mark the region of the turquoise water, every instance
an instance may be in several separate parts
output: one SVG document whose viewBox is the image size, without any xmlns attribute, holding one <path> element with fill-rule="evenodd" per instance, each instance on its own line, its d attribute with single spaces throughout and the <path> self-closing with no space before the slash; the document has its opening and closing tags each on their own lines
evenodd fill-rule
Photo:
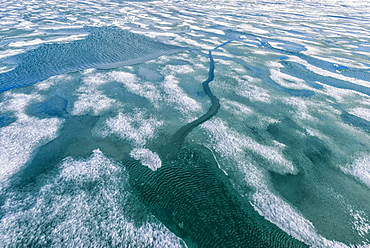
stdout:
<svg viewBox="0 0 370 248">
<path fill-rule="evenodd" d="M 0 2 L 0 247 L 323 247 L 370 247 L 370 75 L 369 2 L 335 1 L 182 1 L 21 1 Z"/>
</svg>

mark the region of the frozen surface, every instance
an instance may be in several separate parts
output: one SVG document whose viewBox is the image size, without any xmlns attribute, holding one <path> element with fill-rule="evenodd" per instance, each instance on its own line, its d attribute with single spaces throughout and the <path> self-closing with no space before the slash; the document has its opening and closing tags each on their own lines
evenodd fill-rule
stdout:
<svg viewBox="0 0 370 248">
<path fill-rule="evenodd" d="M 181 247 L 305 247 L 370 247 L 370 62 L 370 26 L 369 1 L 278 1 L 224 0 L 109 1 L 10 0 L 0 2 L 0 246 Z M 209 88 L 202 85 L 207 80 Z"/>
<path fill-rule="evenodd" d="M 157 57 L 161 55 L 169 54 L 183 50 L 182 48 L 161 43 L 150 39 L 144 36 L 136 34 L 114 27 L 86 27 L 78 32 L 87 32 L 90 34 L 83 39 L 65 43 L 53 42 L 45 44 L 24 53 L 7 58 L 5 62 L 17 64 L 16 68 L 8 72 L 0 74 L 0 92 L 36 83 L 53 76 L 66 73 L 88 68 L 110 68 L 143 62 Z M 36 42 L 31 45 L 37 45 Z"/>
<path fill-rule="evenodd" d="M 16 192 L 8 192 L 7 199 L 2 208 L 4 213 L 2 216 L 0 234 L 2 244 L 14 246 L 51 246 L 55 247 L 72 246 L 117 247 L 181 247 L 183 243 L 144 209 L 136 206 L 140 205 L 130 191 L 127 178 L 127 173 L 117 164 L 105 157 L 100 150 L 94 150 L 90 158 L 77 160 L 70 157 L 65 158 L 61 164 L 60 171 L 55 174 L 51 174 L 42 187 L 37 190 Z"/>
</svg>

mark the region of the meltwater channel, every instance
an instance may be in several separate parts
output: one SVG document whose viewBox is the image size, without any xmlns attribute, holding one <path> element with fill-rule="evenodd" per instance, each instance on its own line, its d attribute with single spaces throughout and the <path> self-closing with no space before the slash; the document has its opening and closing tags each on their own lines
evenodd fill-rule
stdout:
<svg viewBox="0 0 370 248">
<path fill-rule="evenodd" d="M 20 0 L 0 2 L 0 247 L 362 247 L 370 247 L 370 40 L 368 36 L 370 25 L 369 2 L 337 1 L 284 1 L 275 0 L 258 2 L 249 0 L 219 1 L 132 1 L 116 0 L 98 1 Z"/>
</svg>

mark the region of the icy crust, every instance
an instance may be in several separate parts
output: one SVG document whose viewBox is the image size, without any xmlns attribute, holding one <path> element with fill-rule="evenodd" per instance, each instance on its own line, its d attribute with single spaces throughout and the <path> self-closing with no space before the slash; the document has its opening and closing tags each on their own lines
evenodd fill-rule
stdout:
<svg viewBox="0 0 370 248">
<path fill-rule="evenodd" d="M 158 73 L 149 71 L 144 68 L 140 68 L 139 73 L 149 79 L 147 82 L 140 83 L 136 75 L 134 74 L 122 71 L 114 71 L 109 73 L 109 77 L 113 80 L 123 84 L 124 87 L 130 92 L 137 95 L 145 98 L 149 100 L 156 108 L 160 108 L 160 103 L 162 99 L 162 93 L 155 84 L 152 83 L 152 81 L 157 81 L 163 77 Z"/>
<path fill-rule="evenodd" d="M 0 175 L 0 179 L 3 183 L 7 179 L 19 169 L 31 158 L 31 154 L 39 147 L 49 141 L 57 137 L 57 131 L 60 126 L 62 121 L 55 118 L 51 119 L 42 119 L 42 120 L 32 117 L 25 116 L 18 117 L 17 121 L 7 126 L 0 129 L 0 169 L 1 167 Z"/>
<path fill-rule="evenodd" d="M 370 188 L 370 166 L 369 168 L 370 162 L 370 157 L 369 155 L 365 155 L 354 160 L 354 162 L 345 167 L 340 168 L 345 172 L 357 178 L 358 180 L 362 182 Z"/>
<path fill-rule="evenodd" d="M 56 118 L 40 119 L 35 117 L 31 117 L 25 114 L 25 109 L 31 101 L 40 100 L 43 98 L 39 95 L 35 94 L 31 95 L 23 94 L 16 94 L 6 93 L 0 105 L 0 110 L 14 113 L 15 122 L 0 128 L 0 188 L 4 182 L 24 165 L 30 159 L 33 152 L 39 147 L 58 136 L 57 132 L 63 122 L 62 120 Z"/>
<path fill-rule="evenodd" d="M 288 173 L 292 174 L 297 173 L 297 169 L 279 153 L 279 147 L 270 147 L 259 145 L 249 138 L 237 133 L 226 125 L 222 120 L 216 118 L 201 125 L 205 131 L 210 134 L 211 142 L 209 145 L 221 156 L 221 160 L 226 164 L 234 164 L 242 174 L 247 185 L 252 187 L 256 192 L 252 194 L 251 203 L 256 211 L 290 235 L 312 247 L 318 247 L 322 248 L 327 247 L 343 248 L 348 246 L 343 243 L 336 241 L 327 239 L 319 234 L 313 224 L 308 220 L 296 209 L 285 201 L 273 191 L 271 189 L 271 184 L 267 175 L 267 170 L 274 170 L 278 173 L 283 174 Z M 262 168 L 260 165 L 247 162 L 245 157 L 246 150 L 250 150 L 263 156 L 271 163 L 275 163 L 273 167 Z M 358 221 L 353 224 L 360 232 L 366 231 L 366 224 L 359 225 Z M 367 223 L 366 217 L 362 217 L 361 223 Z M 362 247 L 361 245 L 351 246 L 352 247 Z M 227 171 L 230 169 L 223 167 Z"/>
<path fill-rule="evenodd" d="M 120 165 L 109 159 L 97 148 L 88 159 L 74 159 L 70 157 L 65 158 L 57 172 L 43 181 L 42 187 L 38 190 L 27 193 L 9 191 L 5 196 L 5 205 L 1 208 L 4 214 L 1 219 L 0 232 L 1 245 L 6 247 L 19 246 L 86 247 L 184 247 L 184 243 L 145 210 L 132 194 L 128 185 L 128 175 Z"/>
<path fill-rule="evenodd" d="M 368 136 L 369 108 L 368 104 L 369 70 L 368 59 L 370 55 L 368 36 L 370 19 L 368 2 L 360 1 L 289 1 L 282 4 L 278 1 L 170 1 L 142 2 L 128 1 L 23 1 L 16 1 L 2 1 L 0 5 L 0 27 L 5 39 L 1 41 L 0 59 L 16 58 L 37 46 L 69 43 L 80 44 L 86 39 L 85 26 L 117 26 L 130 32 L 157 38 L 168 44 L 192 48 L 199 56 L 189 65 L 165 65 L 180 60 L 174 56 L 163 56 L 154 62 L 162 66 L 147 70 L 146 65 L 136 70 L 131 67 L 124 72 L 118 71 L 100 73 L 88 71 L 83 83 L 73 95 L 77 99 L 70 99 L 74 115 L 92 114 L 98 116 L 112 111 L 112 115 L 104 123 L 103 135 L 115 135 L 132 144 L 131 156 L 153 170 L 158 169 L 161 164 L 159 156 L 146 147 L 149 139 L 157 138 L 154 130 L 170 123 L 174 126 L 183 124 L 197 117 L 207 105 L 195 85 L 203 80 L 207 66 L 206 51 L 228 40 L 236 40 L 216 52 L 216 80 L 211 89 L 220 99 L 222 107 L 217 119 L 203 125 L 202 130 L 209 135 L 204 141 L 220 160 L 220 168 L 229 173 L 226 161 L 231 160 L 237 171 L 245 175 L 245 181 L 257 190 L 251 197 L 255 210 L 288 233 L 314 247 L 346 247 L 341 243 L 328 240 L 319 235 L 313 224 L 302 215 L 298 210 L 273 192 L 267 174 L 268 170 L 281 174 L 296 174 L 298 169 L 295 163 L 287 158 L 283 148 L 291 146 L 272 139 L 270 135 L 250 138 L 251 132 L 245 133 L 248 124 L 255 128 L 267 119 L 269 123 L 280 123 L 286 116 L 302 127 L 299 133 L 302 137 L 314 136 L 323 141 L 338 158 L 329 161 L 346 173 L 368 186 Z M 23 105 L 18 102 L 11 111 L 20 110 L 16 121 L 0 129 L 1 148 L 6 151 L 0 153 L 1 160 L 12 166 L 11 172 L 4 172 L 6 178 L 28 161 L 33 151 L 56 135 L 60 121 L 54 118 L 40 120 L 34 117 L 25 116 L 22 111 Z M 22 226 L 22 218 L 26 215 L 37 224 L 41 216 L 39 209 L 52 209 L 44 195 L 32 212 L 13 211 L 6 223 L 13 226 L 2 233 L 15 232 L 8 237 L 13 240 L 21 239 L 20 232 L 28 233 Z M 135 113 L 124 97 L 119 98 L 107 93 L 105 87 L 112 81 L 117 82 L 128 92 L 150 102 L 139 106 L 146 111 Z M 91 221 L 88 216 L 95 203 L 98 207 L 104 205 L 83 194 L 70 196 L 74 203 L 69 204 L 66 195 L 53 195 L 67 211 L 82 204 L 77 202 L 78 197 L 89 203 L 79 214 L 86 223 Z M 67 158 L 63 165 L 71 163 L 77 168 L 65 166 L 64 182 L 74 183 L 73 178 L 67 178 L 70 169 L 80 180 L 99 182 L 99 173 L 93 173 L 84 165 L 76 172 L 83 160 Z M 363 238 L 363 248 L 369 245 L 369 217 L 362 209 L 350 208 L 354 228 Z M 67 220 L 71 228 L 57 229 L 62 234 L 67 229 L 67 236 L 63 240 L 72 240 L 69 235 L 74 231 L 83 233 L 72 242 L 79 244 L 95 245 L 87 236 L 87 228 L 72 218 Z M 152 107 L 182 120 L 172 123 L 173 119 L 155 119 L 151 113 Z M 137 225 L 122 221 L 126 234 L 132 241 L 137 233 Z M 58 86 L 44 81 L 36 85 L 41 90 L 55 90 Z M 14 196 L 7 207 L 25 203 Z M 156 233 L 142 224 L 139 229 L 149 231 L 146 240 Z M 13 66 L 1 64 L 0 71 L 9 73 Z M 261 159 L 261 163 L 253 164 L 250 155 Z M 57 192 L 55 185 L 41 191 Z M 199 132 L 190 137 L 196 142 L 200 139 Z M 364 119 L 359 126 L 355 117 Z M 191 60 L 182 53 L 180 59 Z M 164 247 L 167 243 L 165 239 L 161 239 Z M 102 196 L 103 202 L 111 200 Z M 18 101 L 27 96 L 19 95 Z M 42 235 L 33 231 L 35 237 Z M 113 63 L 109 66 L 124 65 Z M 353 116 L 345 115 L 344 111 Z"/>
<path fill-rule="evenodd" d="M 360 118 L 367 120 L 369 123 L 370 121 L 370 105 L 365 106 L 361 108 L 362 107 L 358 108 L 354 108 L 349 111 L 349 113 L 355 115 Z M 366 107 L 368 108 L 365 108 Z"/>
<path fill-rule="evenodd" d="M 74 106 L 72 112 L 73 115 L 81 115 L 88 114 L 99 115 L 103 113 L 109 109 L 114 105 L 118 106 L 121 105 L 117 101 L 106 96 L 99 88 L 101 86 L 107 83 L 107 78 L 103 75 L 98 73 L 90 72 L 87 70 L 83 79 L 83 83 L 77 90 L 74 94 L 79 98 L 74 102 Z"/>
<path fill-rule="evenodd" d="M 130 154 L 134 159 L 139 160 L 142 164 L 142 165 L 146 166 L 152 170 L 153 171 L 155 171 L 162 166 L 162 162 L 160 158 L 157 153 L 151 151 L 151 150 L 144 148 L 134 148 L 130 153 Z"/>
<path fill-rule="evenodd" d="M 286 159 L 281 153 L 279 146 L 273 147 L 269 147 L 258 143 L 250 138 L 240 134 L 229 128 L 227 124 L 222 120 L 218 118 L 213 119 L 201 125 L 210 133 L 210 135 L 212 144 L 215 144 L 216 150 L 218 152 L 224 156 L 231 157 L 239 158 L 244 157 L 243 154 L 247 149 L 261 156 L 273 165 L 271 165 L 271 169 L 276 170 L 278 173 L 285 174 L 287 173 L 294 174 L 298 172 L 291 162 Z"/>
<path fill-rule="evenodd" d="M 317 231 L 313 224 L 303 216 L 295 209 L 290 205 L 267 189 L 260 188 L 258 192 L 254 193 L 252 198 L 253 200 L 252 204 L 257 211 L 268 220 L 275 224 L 280 228 L 292 236 L 310 245 L 310 247 L 321 248 L 349 248 L 347 247 L 356 248 L 367 248 L 370 240 L 367 238 L 370 231 L 370 222 L 368 216 L 363 212 L 350 209 L 349 211 L 354 220 L 353 227 L 365 240 L 360 244 L 347 245 L 343 243 L 333 240 L 329 240 L 317 233 Z"/>
<path fill-rule="evenodd" d="M 105 125 L 99 133 L 104 137 L 111 135 L 116 135 L 122 139 L 130 141 L 132 148 L 130 156 L 137 160 L 141 162 L 143 166 L 147 166 L 149 168 L 154 171 L 161 167 L 162 162 L 158 154 L 152 151 L 145 147 L 147 142 L 152 139 L 153 139 L 156 133 L 156 129 L 163 125 L 163 121 L 160 121 L 153 117 L 148 116 L 144 111 L 139 111 L 129 114 L 125 114 L 121 112 L 115 117 L 106 120 Z"/>
<path fill-rule="evenodd" d="M 132 142 L 134 146 L 140 147 L 145 146 L 146 142 L 154 137 L 156 128 L 160 127 L 164 122 L 160 121 L 153 117 L 146 117 L 146 113 L 142 111 L 138 111 L 138 112 L 130 114 L 119 113 L 116 117 L 111 118 L 106 121 L 106 125 L 107 129 L 103 130 L 101 134 L 104 136 L 111 134 L 115 134 L 119 136 Z"/>
</svg>

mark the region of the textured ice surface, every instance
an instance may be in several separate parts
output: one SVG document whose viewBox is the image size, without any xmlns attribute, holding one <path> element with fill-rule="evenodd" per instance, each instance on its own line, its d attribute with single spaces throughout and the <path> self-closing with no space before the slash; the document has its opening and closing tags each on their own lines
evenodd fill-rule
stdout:
<svg viewBox="0 0 370 248">
<path fill-rule="evenodd" d="M 101 133 L 106 136 L 111 133 L 119 136 L 124 139 L 131 141 L 135 145 L 140 147 L 145 145 L 148 140 L 153 138 L 155 133 L 155 129 L 162 125 L 162 122 L 152 117 L 146 117 L 144 112 L 137 112 L 139 113 L 127 114 L 119 113 L 117 116 L 107 120 L 106 125 L 108 129 Z"/>
<path fill-rule="evenodd" d="M 154 171 L 161 167 L 161 160 L 157 154 L 147 149 L 143 148 L 134 148 L 130 153 L 130 154 L 134 159 L 138 160 L 144 165 L 148 167 L 152 170 Z"/>
<path fill-rule="evenodd" d="M 198 190 L 214 180 L 196 180 L 209 170 L 231 184 L 252 210 L 291 236 L 313 247 L 368 247 L 370 243 L 369 160 L 370 141 L 369 130 L 370 41 L 368 36 L 370 18 L 368 1 L 259 1 L 246 0 L 224 1 L 182 0 L 160 1 L 10 1 L 0 2 L 0 83 L 3 90 L 14 89 L 0 94 L 1 191 L 0 206 L 2 245 L 101 246 L 123 245 L 169 247 L 182 245 L 178 238 L 183 238 L 189 247 L 196 246 L 179 229 L 188 234 L 197 223 L 187 228 L 185 212 L 203 204 L 208 192 L 219 192 L 210 188 L 197 194 Z M 215 77 L 210 86 L 212 93 L 220 99 L 220 108 L 214 118 L 191 131 L 185 140 L 183 158 L 169 162 L 165 155 L 171 152 L 171 137 L 181 127 L 205 114 L 211 105 L 200 83 L 206 80 L 209 67 L 208 50 L 212 50 L 215 63 Z M 156 178 L 163 176 L 170 180 L 152 184 L 148 194 L 156 208 L 144 207 L 130 187 L 147 187 L 149 174 Z M 164 219 L 161 211 L 181 201 L 185 201 L 186 210 Z M 213 221 L 227 214 L 221 210 L 217 214 L 198 219 Z M 168 201 L 166 197 L 175 191 L 179 201 Z M 191 189 L 184 193 L 165 185 Z M 148 213 L 148 209 L 161 217 L 160 222 Z M 134 176 L 128 183 L 126 169 Z M 226 225 L 217 230 L 230 230 L 229 221 Z M 272 247 L 285 246 L 277 241 Z"/>
<path fill-rule="evenodd" d="M 10 94 L 6 94 L 0 104 L 1 111 L 10 111 L 14 113 L 13 122 L 0 128 L 0 189 L 3 183 L 5 182 L 31 158 L 31 154 L 40 146 L 57 137 L 57 133 L 58 129 L 62 123 L 62 121 L 56 118 L 40 119 L 26 115 L 25 110 L 26 106 L 33 100 L 40 100 L 40 95 Z"/>
<path fill-rule="evenodd" d="M 86 72 L 84 78 L 83 83 L 77 90 L 75 94 L 79 97 L 74 103 L 74 107 L 72 111 L 72 115 L 79 115 L 90 114 L 97 115 L 101 114 L 105 111 L 110 108 L 114 105 L 118 105 L 117 101 L 106 96 L 100 89 L 98 88 L 108 82 L 103 75 Z"/>
<path fill-rule="evenodd" d="M 36 83 L 53 76 L 88 68 L 111 68 L 143 62 L 157 57 L 162 55 L 169 54 L 183 50 L 183 48 L 164 44 L 150 39 L 144 36 L 129 32 L 116 27 L 85 27 L 83 31 L 90 33 L 85 39 L 69 42 L 71 43 L 56 43 L 44 44 L 35 49 L 26 52 L 7 59 L 10 62 L 14 62 L 18 64 L 16 68 L 8 72 L 0 74 L 0 92 Z"/>
<path fill-rule="evenodd" d="M 369 166 L 370 162 L 370 158 L 369 156 L 365 156 L 363 157 L 357 158 L 353 163 L 342 169 L 346 172 L 356 177 L 370 188 L 370 170 Z"/>
<path fill-rule="evenodd" d="M 70 157 L 65 158 L 57 171 L 41 182 L 42 186 L 39 190 L 26 192 L 6 192 L 7 201 L 2 207 L 3 213 L 0 228 L 1 246 L 7 246 L 43 246 L 47 245 L 56 247 L 71 246 L 118 247 L 182 247 L 182 242 L 144 209 L 140 205 L 130 191 L 127 178 L 127 173 L 116 163 L 104 156 L 100 150 L 94 150 L 90 158 L 77 160 Z"/>
</svg>

